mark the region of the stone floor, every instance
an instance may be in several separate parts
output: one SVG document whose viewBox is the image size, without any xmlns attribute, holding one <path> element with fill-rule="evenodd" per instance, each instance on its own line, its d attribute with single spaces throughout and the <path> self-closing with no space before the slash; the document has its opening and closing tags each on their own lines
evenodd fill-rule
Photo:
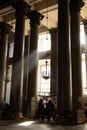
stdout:
<svg viewBox="0 0 87 130">
<path fill-rule="evenodd" d="M 83 124 L 77 125 L 60 125 L 53 123 L 42 122 L 42 123 L 37 120 L 26 120 L 18 121 L 11 120 L 7 121 L 0 121 L 0 130 L 87 130 L 87 122 Z"/>
</svg>

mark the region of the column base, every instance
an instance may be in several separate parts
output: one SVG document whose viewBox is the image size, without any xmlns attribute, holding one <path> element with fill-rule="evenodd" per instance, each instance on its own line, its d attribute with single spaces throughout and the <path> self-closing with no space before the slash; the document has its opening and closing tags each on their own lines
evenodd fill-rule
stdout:
<svg viewBox="0 0 87 130">
<path fill-rule="evenodd" d="M 83 109 L 80 109 L 76 111 L 73 111 L 72 119 L 72 123 L 75 124 L 81 124 L 85 123 L 86 119 L 86 117 L 85 113 Z"/>
<path fill-rule="evenodd" d="M 58 115 L 56 119 L 56 123 L 59 124 L 65 125 L 63 124 L 67 125 L 72 124 L 72 115 Z"/>
<path fill-rule="evenodd" d="M 24 118 L 21 112 L 20 112 L 16 114 L 16 119 L 19 120 Z"/>
<path fill-rule="evenodd" d="M 86 121 L 86 117 L 84 112 L 85 111 L 80 109 L 78 110 L 77 111 L 77 124 L 84 123 Z"/>
</svg>

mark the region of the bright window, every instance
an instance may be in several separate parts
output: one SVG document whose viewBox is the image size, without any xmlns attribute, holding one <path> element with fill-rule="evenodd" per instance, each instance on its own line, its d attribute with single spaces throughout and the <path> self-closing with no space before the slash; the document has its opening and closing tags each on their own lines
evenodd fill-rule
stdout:
<svg viewBox="0 0 87 130">
<path fill-rule="evenodd" d="M 13 57 L 14 47 L 14 43 L 9 43 L 9 58 L 12 58 Z"/>
<path fill-rule="evenodd" d="M 38 52 L 47 51 L 51 49 L 51 45 L 50 34 L 48 33 L 44 33 L 46 34 L 40 34 L 38 40 Z"/>
<path fill-rule="evenodd" d="M 85 53 L 82 53 L 82 82 L 83 90 L 83 94 L 87 94 L 86 81 L 86 64 L 85 57 Z"/>
<path fill-rule="evenodd" d="M 49 96 L 50 92 L 50 76 L 47 80 L 42 77 L 42 73 L 46 71 L 46 67 L 45 60 L 41 60 L 40 62 L 39 60 L 39 74 L 38 72 L 39 76 L 38 74 L 39 78 L 39 82 L 38 86 L 39 84 L 38 91 L 38 95 L 41 96 Z M 49 72 L 50 74 L 50 59 L 47 66 L 47 74 Z"/>
<path fill-rule="evenodd" d="M 85 42 L 84 29 L 84 25 L 82 25 L 84 24 L 80 25 L 80 38 L 81 44 L 84 44 Z"/>
</svg>

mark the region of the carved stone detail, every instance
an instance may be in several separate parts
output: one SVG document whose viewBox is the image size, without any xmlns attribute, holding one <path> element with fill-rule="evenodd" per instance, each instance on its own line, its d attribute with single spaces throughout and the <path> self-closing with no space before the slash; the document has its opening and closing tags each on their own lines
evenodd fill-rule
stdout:
<svg viewBox="0 0 87 130">
<path fill-rule="evenodd" d="M 30 18 L 30 22 L 31 24 L 34 23 L 40 24 L 40 20 L 42 20 L 44 16 L 37 11 L 35 10 L 31 10 L 33 11 L 29 11 L 31 12 L 27 14 L 27 17 Z"/>
<path fill-rule="evenodd" d="M 0 22 L 0 33 L 2 31 L 7 34 L 9 33 L 12 28 L 12 26 L 8 24 L 7 24 L 4 22 Z"/>
<path fill-rule="evenodd" d="M 70 3 L 70 12 L 73 12 L 80 11 L 80 9 L 84 6 L 84 2 L 81 0 L 71 0 Z"/>
</svg>

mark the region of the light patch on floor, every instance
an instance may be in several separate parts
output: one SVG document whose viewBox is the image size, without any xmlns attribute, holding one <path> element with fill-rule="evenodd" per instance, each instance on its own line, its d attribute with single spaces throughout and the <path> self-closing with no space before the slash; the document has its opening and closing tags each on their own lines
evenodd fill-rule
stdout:
<svg viewBox="0 0 87 130">
<path fill-rule="evenodd" d="M 24 126 L 28 126 L 32 124 L 33 123 L 35 122 L 33 121 L 28 121 L 24 122 L 17 125 Z"/>
</svg>

